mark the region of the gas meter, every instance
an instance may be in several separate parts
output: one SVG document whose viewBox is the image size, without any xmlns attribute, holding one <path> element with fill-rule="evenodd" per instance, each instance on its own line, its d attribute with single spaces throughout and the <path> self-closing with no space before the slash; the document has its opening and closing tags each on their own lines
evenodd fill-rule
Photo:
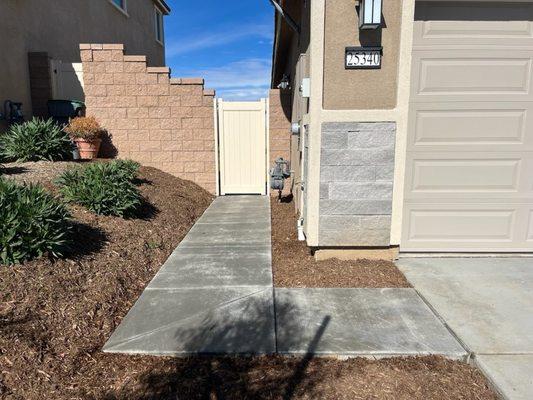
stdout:
<svg viewBox="0 0 533 400">
<path fill-rule="evenodd" d="M 270 186 L 272 190 L 278 190 L 278 197 L 281 198 L 281 194 L 284 187 L 285 180 L 289 178 L 291 175 L 289 162 L 280 157 L 275 160 L 275 165 L 270 171 Z"/>
</svg>

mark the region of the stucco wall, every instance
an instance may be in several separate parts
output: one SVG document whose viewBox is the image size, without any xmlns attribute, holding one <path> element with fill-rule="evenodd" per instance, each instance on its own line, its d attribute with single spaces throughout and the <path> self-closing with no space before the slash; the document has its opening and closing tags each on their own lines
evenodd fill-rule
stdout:
<svg viewBox="0 0 533 400">
<path fill-rule="evenodd" d="M 67 62 L 80 62 L 79 43 L 124 43 L 132 54 L 146 54 L 150 66 L 162 66 L 165 61 L 164 46 L 155 41 L 154 14 L 154 2 L 150 0 L 136 0 L 128 2 L 128 15 L 126 16 L 107 0 L 56 0 L 52 1 L 30 0 L 0 0 L 0 25 L 2 29 L 2 41 L 4 45 L 0 54 L 0 101 L 1 105 L 7 99 L 24 102 L 24 113 L 28 118 L 31 114 L 32 108 L 31 104 L 28 59 L 28 52 L 47 52 L 49 57 Z"/>
<path fill-rule="evenodd" d="M 95 116 L 112 137 L 110 143 L 104 143 L 101 154 L 105 156 L 116 156 L 135 160 L 145 165 L 155 167 L 179 177 L 193 181 L 212 193 L 215 192 L 216 173 L 215 162 L 214 111 L 214 90 L 204 90 L 204 80 L 200 78 L 170 78 L 170 70 L 166 67 L 147 67 L 145 56 L 129 55 L 124 56 L 123 45 L 81 44 L 81 51 L 87 110 L 87 115 Z"/>
<path fill-rule="evenodd" d="M 383 29 L 360 31 L 358 14 L 353 0 L 327 0 L 325 14 L 324 79 L 324 109 L 391 109 L 396 106 L 398 69 L 398 62 L 400 46 L 401 12 L 401 0 L 389 0 L 383 2 L 383 17 L 384 25 Z M 344 64 L 345 48 L 351 46 L 362 46 L 383 46 L 382 68 L 377 70 L 346 70 Z"/>
</svg>

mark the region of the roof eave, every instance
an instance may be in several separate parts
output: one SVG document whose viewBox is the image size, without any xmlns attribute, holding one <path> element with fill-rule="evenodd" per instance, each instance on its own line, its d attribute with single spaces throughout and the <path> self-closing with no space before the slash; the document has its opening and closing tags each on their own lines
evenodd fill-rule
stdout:
<svg viewBox="0 0 533 400">
<path fill-rule="evenodd" d="M 166 0 L 153 0 L 156 5 L 158 5 L 160 9 L 165 15 L 169 15 L 171 11 L 170 7 L 169 7 L 165 1 Z"/>
</svg>

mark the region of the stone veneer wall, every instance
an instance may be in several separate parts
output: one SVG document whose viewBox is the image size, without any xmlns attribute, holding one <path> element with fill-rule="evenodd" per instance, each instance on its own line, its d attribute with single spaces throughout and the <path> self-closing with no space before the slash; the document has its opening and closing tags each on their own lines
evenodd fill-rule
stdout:
<svg viewBox="0 0 533 400">
<path fill-rule="evenodd" d="M 390 241 L 396 124 L 392 122 L 368 123 L 324 123 L 322 127 L 322 143 L 320 189 L 319 246 L 384 247 L 390 245 Z"/>
<path fill-rule="evenodd" d="M 290 95 L 284 93 L 278 89 L 271 89 L 269 93 L 269 145 L 270 149 L 269 166 L 269 170 L 273 167 L 276 159 L 282 157 L 286 160 L 291 161 L 291 122 L 285 114 L 284 110 L 290 109 L 291 99 Z M 285 182 L 285 188 L 283 193 L 290 193 L 291 185 L 291 178 Z M 273 191 L 271 195 L 277 195 L 277 191 Z"/>
<path fill-rule="evenodd" d="M 111 136 L 111 143 L 103 144 L 102 155 L 133 159 L 144 165 L 155 167 L 184 179 L 193 181 L 212 193 L 215 193 L 215 174 L 214 101 L 215 91 L 204 89 L 204 80 L 199 78 L 170 78 L 170 69 L 166 67 L 146 67 L 146 56 L 124 55 L 124 46 L 120 44 L 81 44 L 80 48 L 83 67 L 84 86 L 87 115 L 94 115 Z"/>
<path fill-rule="evenodd" d="M 33 115 L 37 117 L 48 118 L 48 108 L 47 106 L 48 100 L 52 98 L 52 86 L 50 66 L 50 61 L 47 52 L 28 52 L 28 61 L 30 81 L 31 106 Z M 30 104 L 23 104 L 23 112 L 28 115 Z"/>
</svg>

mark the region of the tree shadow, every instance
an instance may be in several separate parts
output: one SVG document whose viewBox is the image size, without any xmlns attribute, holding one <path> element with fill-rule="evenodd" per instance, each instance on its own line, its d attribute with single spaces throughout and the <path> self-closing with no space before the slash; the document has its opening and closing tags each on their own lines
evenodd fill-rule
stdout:
<svg viewBox="0 0 533 400">
<path fill-rule="evenodd" d="M 102 249 L 107 242 L 108 238 L 104 231 L 98 228 L 76 221 L 71 221 L 71 237 L 74 238 L 73 243 L 69 245 L 65 255 L 69 258 L 77 260 L 85 256 L 97 253 Z"/>
<path fill-rule="evenodd" d="M 106 158 L 115 159 L 118 155 L 118 151 L 117 147 L 113 144 L 112 138 L 112 134 L 111 134 L 106 130 L 105 130 L 101 138 L 102 142 L 101 143 L 99 154 L 99 157 Z"/>
<path fill-rule="evenodd" d="M 4 175 L 15 175 L 22 174 L 28 171 L 27 168 L 23 167 L 11 166 L 0 165 L 0 173 Z"/>
<path fill-rule="evenodd" d="M 154 219 L 160 212 L 160 211 L 156 206 L 149 202 L 146 198 L 142 197 L 140 205 L 138 207 L 132 215 L 133 219 L 139 219 L 145 221 L 149 221 Z"/>
<path fill-rule="evenodd" d="M 316 348 L 329 323 L 330 317 L 324 318 L 311 341 L 307 344 L 307 354 L 301 357 L 274 355 L 275 347 L 268 344 L 275 340 L 273 321 L 273 315 L 266 311 L 264 302 L 250 296 L 242 307 L 232 307 L 232 311 L 219 308 L 208 313 L 200 320 L 187 321 L 161 334 L 168 335 L 173 334 L 177 351 L 195 353 L 184 358 L 168 359 L 164 367 L 157 367 L 140 375 L 130 386 L 106 394 L 103 399 L 107 400 L 198 399 L 212 400 L 233 399 L 267 399 L 322 398 L 323 394 L 319 386 L 323 379 L 323 372 L 319 369 L 308 369 Z M 302 329 L 293 318 L 282 327 L 284 337 L 302 337 L 298 332 Z M 292 304 L 276 302 L 276 313 L 297 313 Z M 250 350 L 261 349 L 262 355 Z"/>
</svg>

